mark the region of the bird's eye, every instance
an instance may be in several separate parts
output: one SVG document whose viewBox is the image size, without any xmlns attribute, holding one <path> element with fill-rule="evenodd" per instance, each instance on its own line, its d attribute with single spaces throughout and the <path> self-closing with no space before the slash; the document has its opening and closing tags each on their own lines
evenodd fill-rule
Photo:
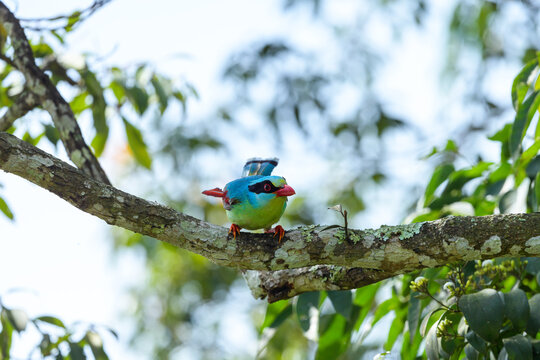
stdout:
<svg viewBox="0 0 540 360">
<path fill-rule="evenodd" d="M 265 184 L 264 184 L 263 188 L 265 192 L 270 192 L 271 190 L 271 185 L 267 183 Z"/>
</svg>

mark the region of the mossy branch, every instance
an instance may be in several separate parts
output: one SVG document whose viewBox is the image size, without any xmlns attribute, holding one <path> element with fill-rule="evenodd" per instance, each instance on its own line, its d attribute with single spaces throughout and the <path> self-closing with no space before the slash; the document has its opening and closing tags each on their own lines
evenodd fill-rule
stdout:
<svg viewBox="0 0 540 360">
<path fill-rule="evenodd" d="M 229 236 L 226 228 L 208 223 L 154 202 L 150 202 L 98 181 L 59 159 L 9 134 L 0 132 L 0 168 L 30 181 L 54 193 L 74 206 L 111 224 L 158 239 L 199 254 L 218 264 L 241 269 L 263 271 L 258 277 L 250 275 L 250 284 L 257 297 L 268 295 L 287 280 L 295 290 L 281 293 L 286 297 L 305 291 L 358 287 L 398 274 L 418 269 L 440 266 L 451 262 L 507 256 L 540 256 L 540 213 L 495 215 L 479 217 L 449 217 L 439 220 L 408 225 L 384 226 L 378 229 L 349 230 L 349 242 L 342 227 L 307 226 L 288 231 L 280 245 L 271 235 L 243 232 L 235 239 Z M 301 287 L 300 283 L 308 280 L 312 283 Z"/>
</svg>

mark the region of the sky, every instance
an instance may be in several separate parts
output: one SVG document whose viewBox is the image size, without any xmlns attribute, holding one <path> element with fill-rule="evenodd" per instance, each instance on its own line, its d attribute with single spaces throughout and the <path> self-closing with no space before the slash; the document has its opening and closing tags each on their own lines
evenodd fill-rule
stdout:
<svg viewBox="0 0 540 360">
<path fill-rule="evenodd" d="M 121 340 L 106 339 L 106 347 L 112 359 L 143 359 L 141 355 L 130 351 L 126 344 L 130 328 L 118 315 L 133 305 L 121 289 L 144 277 L 142 260 L 134 255 L 111 256 L 110 229 L 102 221 L 80 211 L 48 192 L 14 176 L 0 172 L 1 194 L 9 203 L 16 217 L 15 223 L 0 217 L 0 296 L 5 305 L 25 309 L 33 316 L 45 314 L 58 315 L 68 324 L 78 321 L 104 324 L 120 330 Z M 309 48 L 320 46 L 319 29 L 312 24 L 308 11 L 301 16 L 294 12 L 282 13 L 280 1 L 256 1 L 244 0 L 214 1 L 116 0 L 95 14 L 68 38 L 69 52 L 66 56 L 89 51 L 103 56 L 107 64 L 130 66 L 143 62 L 151 63 L 156 69 L 173 77 L 185 78 L 194 84 L 202 98 L 189 109 L 193 118 L 205 116 L 224 96 L 220 86 L 222 66 L 232 51 L 263 37 L 287 36 Z M 429 147 L 445 139 L 448 134 L 429 129 L 445 101 L 451 102 L 451 96 L 441 100 L 441 89 L 437 88 L 439 67 L 441 63 L 440 38 L 445 24 L 430 21 L 426 25 L 428 30 L 421 33 L 404 32 L 400 45 L 392 50 L 392 59 L 384 68 L 378 91 L 384 93 L 399 113 L 416 120 L 416 125 L 426 128 L 432 144 L 418 146 L 396 136 L 397 150 L 391 165 L 395 176 L 405 181 L 427 173 L 428 167 L 414 160 L 403 166 L 403 158 L 415 159 L 429 151 Z M 11 0 L 6 2 L 21 17 L 43 17 L 68 13 L 74 9 L 87 6 L 91 1 L 55 0 L 20 0 L 16 6 Z M 279 168 L 291 184 L 297 184 L 300 189 L 310 186 L 308 179 L 327 171 L 314 154 L 302 153 L 308 166 L 300 172 L 296 163 L 283 158 Z M 399 197 L 398 192 L 389 191 L 369 201 L 380 204 L 360 219 L 365 227 L 397 223 L 403 219 L 385 208 Z M 352 8 L 361 2 L 343 0 L 334 2 L 327 14 L 329 21 L 354 21 Z M 241 140 L 238 146 L 242 154 L 271 155 L 272 148 Z M 391 35 L 385 32 L 382 18 L 372 18 L 373 40 L 385 45 Z M 204 186 L 215 187 L 238 171 L 231 169 L 218 174 Z M 222 331 L 233 349 L 243 347 L 246 342 L 233 336 L 234 332 Z M 306 152 L 296 145 L 297 141 L 288 141 L 285 152 Z M 27 356 L 25 344 L 16 343 L 15 354 L 19 357 Z M 115 174 L 114 162 L 104 159 L 104 167 L 109 174 Z M 501 88 L 509 89 L 510 73 L 501 79 Z M 251 301 L 246 288 L 237 295 L 246 301 Z M 225 319 L 225 330 L 236 325 L 234 319 Z M 445 13 L 446 5 L 438 5 L 432 11 Z M 246 350 L 253 353 L 256 345 L 253 338 Z M 195 354 L 183 354 L 189 357 L 197 358 Z"/>
</svg>

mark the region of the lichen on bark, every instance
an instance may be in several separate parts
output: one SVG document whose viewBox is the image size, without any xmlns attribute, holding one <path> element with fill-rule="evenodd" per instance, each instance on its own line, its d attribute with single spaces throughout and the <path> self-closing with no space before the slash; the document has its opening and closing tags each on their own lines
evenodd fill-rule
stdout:
<svg viewBox="0 0 540 360">
<path fill-rule="evenodd" d="M 150 202 L 93 179 L 72 166 L 9 134 L 0 132 L 0 168 L 24 178 L 56 194 L 74 206 L 109 223 L 134 231 L 200 254 L 221 265 L 260 272 L 258 282 L 250 284 L 256 293 L 274 300 L 288 297 L 306 291 L 356 288 L 414 269 L 440 266 L 453 261 L 471 259 L 487 259 L 496 256 L 528 256 L 540 254 L 540 213 L 494 215 L 478 217 L 451 217 L 419 224 L 387 226 L 378 229 L 348 230 L 349 238 L 343 238 L 344 230 L 341 226 L 306 226 L 288 231 L 280 244 L 271 234 L 241 232 L 236 239 L 228 235 L 227 229 L 208 223 L 154 202 Z"/>
</svg>

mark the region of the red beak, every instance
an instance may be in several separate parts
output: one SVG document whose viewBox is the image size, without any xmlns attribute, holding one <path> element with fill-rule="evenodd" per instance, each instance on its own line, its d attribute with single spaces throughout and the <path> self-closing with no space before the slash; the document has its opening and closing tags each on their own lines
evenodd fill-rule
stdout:
<svg viewBox="0 0 540 360">
<path fill-rule="evenodd" d="M 291 196 L 295 194 L 295 190 L 290 186 L 289 185 L 285 185 L 284 187 L 274 192 L 275 195 L 278 196 Z"/>
<path fill-rule="evenodd" d="M 207 190 L 206 190 L 201 193 L 209 196 L 220 197 L 224 197 L 226 196 L 226 192 L 225 192 L 219 188 L 213 188 L 215 189 Z"/>
</svg>

